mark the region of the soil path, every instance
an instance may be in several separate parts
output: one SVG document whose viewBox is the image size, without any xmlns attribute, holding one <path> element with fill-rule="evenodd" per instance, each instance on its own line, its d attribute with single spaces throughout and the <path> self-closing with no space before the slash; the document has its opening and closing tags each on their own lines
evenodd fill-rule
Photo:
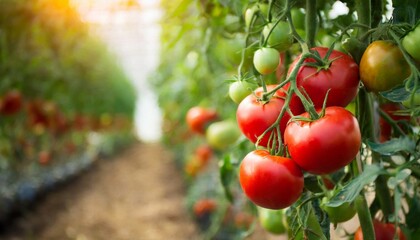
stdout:
<svg viewBox="0 0 420 240">
<path fill-rule="evenodd" d="M 69 184 L 63 186 L 43 199 L 32 209 L 22 217 L 16 220 L 6 237 L 0 235 L 0 239 L 11 240 L 20 239 L 41 240 L 100 240 L 104 239 L 115 240 L 155 240 L 170 239 L 174 240 L 199 239 L 195 225 L 187 214 L 184 204 L 185 187 L 180 173 L 176 168 L 169 153 L 158 144 L 137 144 L 116 157 L 111 159 L 102 160 L 91 169 L 77 178 Z"/>
</svg>

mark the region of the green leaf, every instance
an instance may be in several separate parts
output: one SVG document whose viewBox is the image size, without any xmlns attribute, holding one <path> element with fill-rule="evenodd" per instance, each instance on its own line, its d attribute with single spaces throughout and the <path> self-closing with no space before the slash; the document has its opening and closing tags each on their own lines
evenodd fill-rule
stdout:
<svg viewBox="0 0 420 240">
<path fill-rule="evenodd" d="M 231 162 L 231 159 L 229 155 L 225 155 L 222 161 L 221 162 L 220 170 L 220 175 L 223 188 L 227 199 L 231 202 L 233 201 L 233 196 L 230 188 L 230 184 L 232 180 L 235 175 L 234 172 L 234 168 Z"/>
<path fill-rule="evenodd" d="M 401 102 L 406 100 L 410 98 L 409 97 L 411 93 L 408 91 L 407 91 L 405 86 L 404 85 L 400 85 L 390 90 L 386 91 L 380 93 L 383 97 L 393 102 Z"/>
<path fill-rule="evenodd" d="M 420 215 L 420 199 L 419 199 L 415 197 L 411 199 L 408 199 L 409 209 L 410 209 L 407 215 L 406 214 L 406 219 L 407 227 L 409 227 L 411 229 L 419 229 L 420 227 L 420 222 L 418 219 Z"/>
<path fill-rule="evenodd" d="M 411 139 L 407 137 L 401 137 L 399 138 L 395 138 L 383 143 L 380 143 L 368 142 L 368 146 L 374 151 L 379 153 L 383 155 L 391 155 L 401 151 L 405 151 L 410 153 L 414 153 L 415 151 L 416 146 L 415 142 Z"/>
<path fill-rule="evenodd" d="M 352 180 L 333 196 L 330 201 L 325 206 L 335 207 L 339 206 L 346 202 L 353 202 L 362 190 L 364 186 L 376 180 L 377 176 L 386 171 L 378 165 L 374 164 L 375 165 L 367 165 L 362 173 L 358 176 Z"/>
</svg>

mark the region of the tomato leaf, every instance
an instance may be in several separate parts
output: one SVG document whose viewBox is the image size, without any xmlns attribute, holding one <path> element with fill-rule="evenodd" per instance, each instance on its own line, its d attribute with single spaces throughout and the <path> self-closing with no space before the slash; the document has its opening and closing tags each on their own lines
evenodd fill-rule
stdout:
<svg viewBox="0 0 420 240">
<path fill-rule="evenodd" d="M 365 185 L 366 185 L 374 181 L 380 174 L 386 172 L 383 168 L 378 165 L 374 164 L 375 165 L 367 165 L 362 173 L 358 176 L 352 180 L 333 196 L 330 200 L 325 206 L 335 207 L 339 206 L 346 202 L 353 202 Z"/>
<path fill-rule="evenodd" d="M 406 216 L 406 219 L 407 227 L 413 229 L 419 229 L 420 227 L 420 221 L 418 221 L 418 216 L 420 216 L 420 199 L 419 199 L 415 197 L 413 198 L 408 199 L 409 208 L 410 210 Z"/>
<path fill-rule="evenodd" d="M 379 153 L 383 155 L 391 155 L 398 152 L 403 151 L 405 151 L 411 153 L 415 153 L 416 146 L 415 142 L 411 139 L 407 137 L 402 137 L 398 138 L 395 138 L 383 143 L 376 143 L 368 141 L 368 144 L 371 149 L 372 150 Z"/>
<path fill-rule="evenodd" d="M 404 85 L 400 85 L 390 90 L 386 91 L 380 93 L 383 97 L 393 102 L 401 102 L 406 100 L 409 99 L 411 93 L 408 91 L 407 91 L 405 86 Z"/>
</svg>

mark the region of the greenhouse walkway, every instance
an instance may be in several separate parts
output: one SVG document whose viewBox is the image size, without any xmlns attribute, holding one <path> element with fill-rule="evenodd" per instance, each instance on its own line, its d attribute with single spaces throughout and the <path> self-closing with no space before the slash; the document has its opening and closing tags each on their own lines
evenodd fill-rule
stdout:
<svg viewBox="0 0 420 240">
<path fill-rule="evenodd" d="M 4 236 L 0 235 L 0 239 L 9 240 L 27 239 L 32 240 L 64 240 L 68 239 L 87 240 L 100 240 L 104 239 L 121 240 L 155 240 L 170 239 L 174 240 L 199 239 L 194 224 L 187 214 L 184 204 L 185 187 L 181 174 L 176 167 L 169 153 L 160 144 L 143 144 L 139 143 L 127 149 L 117 156 L 109 159 L 99 160 L 93 167 L 65 185 L 44 197 L 25 213 L 14 221 L 13 226 L 8 226 L 8 233 Z"/>
</svg>

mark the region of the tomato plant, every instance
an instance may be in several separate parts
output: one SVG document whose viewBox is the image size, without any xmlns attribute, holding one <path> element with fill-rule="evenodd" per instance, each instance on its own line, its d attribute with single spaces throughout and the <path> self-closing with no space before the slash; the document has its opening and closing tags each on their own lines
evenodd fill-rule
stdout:
<svg viewBox="0 0 420 240">
<path fill-rule="evenodd" d="M 409 76 L 411 72 L 408 64 L 404 58 L 402 53 L 398 46 L 389 41 L 378 40 L 371 43 L 363 53 L 360 64 L 360 78 L 366 88 L 370 91 L 379 92 L 388 90 L 402 83 Z"/>
<path fill-rule="evenodd" d="M 405 240 L 406 238 L 404 233 L 398 227 L 396 231 L 396 229 L 394 224 L 390 223 L 383 223 L 376 220 L 375 219 L 373 223 L 375 235 L 375 239 L 380 240 L 391 240 L 395 239 L 395 235 L 397 235 L 398 239 L 401 240 Z M 362 231 L 363 230 L 359 227 L 356 232 L 354 236 L 354 240 L 362 240 L 364 239 Z"/>
<path fill-rule="evenodd" d="M 327 106 L 340 106 L 344 107 L 350 103 L 356 96 L 359 88 L 359 67 L 351 57 L 337 50 L 333 50 L 326 61 L 325 66 L 317 66 L 305 65 L 305 63 L 314 63 L 315 59 L 311 58 L 305 59 L 304 64 L 299 69 L 296 78 L 297 85 L 312 101 L 316 108 L 321 108 L 328 92 Z M 317 52 L 321 58 L 325 57 L 328 51 L 328 48 L 322 47 L 318 47 L 311 49 Z M 299 61 L 299 56 L 291 65 L 289 69 L 289 76 L 295 64 Z"/>
<path fill-rule="evenodd" d="M 303 190 L 304 181 L 302 172 L 294 162 L 288 158 L 270 155 L 269 151 L 263 150 L 256 150 L 249 153 L 243 160 L 240 165 L 240 170 L 239 179 L 243 190 L 247 197 L 256 204 L 264 208 L 275 209 L 280 209 L 288 207 L 296 201 L 300 196 Z"/>
<path fill-rule="evenodd" d="M 264 27 L 263 32 L 264 38 L 265 38 L 267 42 L 267 46 L 270 47 L 277 49 L 280 53 L 286 50 L 292 45 L 293 41 L 293 37 L 290 33 L 290 29 L 288 23 L 284 21 L 281 21 L 276 24 L 277 23 L 269 23 Z"/>
<path fill-rule="evenodd" d="M 336 207 L 326 206 L 325 204 L 321 206 L 324 211 L 328 214 L 329 218 L 329 220 L 333 223 L 339 223 L 347 221 L 354 217 L 356 214 L 356 209 L 353 203 L 350 203 L 346 202 L 341 205 Z M 322 203 L 326 203 L 328 200 L 327 198 L 323 198 Z"/>
<path fill-rule="evenodd" d="M 319 119 L 312 121 L 298 120 L 292 121 L 287 125 L 284 135 L 284 141 L 293 160 L 304 170 L 314 174 L 330 174 L 349 164 L 356 156 L 360 149 L 361 143 L 361 135 L 358 123 L 355 117 L 348 111 L 340 107 L 327 107 L 325 110 L 325 115 Z M 308 112 L 301 115 L 304 119 L 309 117 Z"/>
<path fill-rule="evenodd" d="M 212 109 L 208 109 L 201 107 L 196 106 L 188 110 L 186 117 L 186 121 L 191 131 L 192 131 L 199 134 L 204 134 L 208 125 L 212 122 L 218 119 L 218 115 L 216 111 Z"/>
<path fill-rule="evenodd" d="M 381 105 L 380 105 L 379 109 L 382 111 L 389 117 L 394 121 L 404 121 L 408 122 L 410 120 L 410 116 L 405 115 L 397 112 L 403 110 L 403 108 L 400 104 L 391 102 L 389 103 L 385 103 Z M 393 132 L 391 124 L 382 116 L 380 116 L 379 121 L 380 135 L 379 139 L 382 143 L 383 142 L 390 140 L 391 137 Z M 403 125 L 399 125 L 398 127 L 402 126 Z"/>
</svg>

